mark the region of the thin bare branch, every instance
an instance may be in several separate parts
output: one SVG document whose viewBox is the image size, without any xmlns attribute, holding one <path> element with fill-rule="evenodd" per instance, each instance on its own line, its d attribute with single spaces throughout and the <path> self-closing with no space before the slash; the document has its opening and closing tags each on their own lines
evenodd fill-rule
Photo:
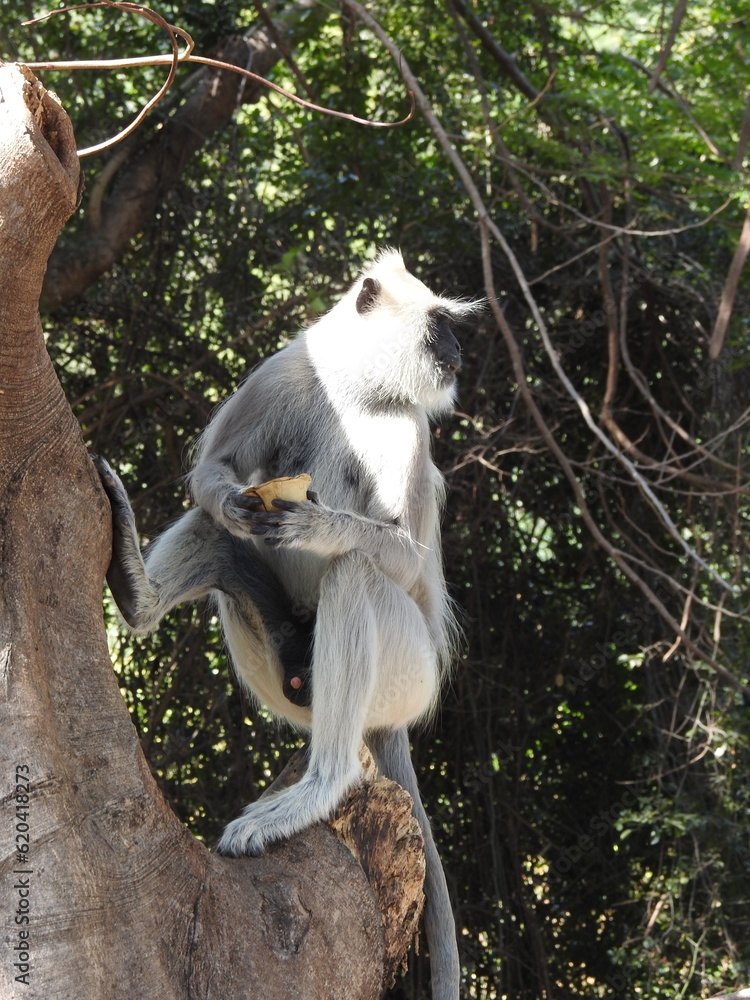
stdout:
<svg viewBox="0 0 750 1000">
<path fill-rule="evenodd" d="M 171 56 L 152 56 L 97 60 L 56 60 L 25 63 L 32 70 L 104 70 L 135 67 L 169 65 L 168 78 L 154 97 L 149 100 L 130 124 L 114 136 L 105 141 L 78 151 L 79 158 L 100 152 L 120 142 L 135 131 L 147 115 L 164 97 L 173 83 L 178 63 L 195 63 L 236 73 L 283 96 L 309 110 L 370 127 L 386 129 L 398 127 L 412 119 L 415 110 L 413 95 L 410 94 L 411 105 L 408 115 L 395 122 L 380 122 L 325 107 L 304 99 L 251 70 L 223 61 L 193 54 L 194 43 L 190 35 L 182 29 L 172 25 L 148 7 L 120 0 L 96 0 L 96 2 L 60 8 L 25 23 L 31 25 L 55 14 L 77 9 L 106 6 L 126 12 L 139 14 L 167 32 L 173 52 Z M 180 53 L 177 41 L 178 36 L 186 42 L 187 49 Z"/>
<path fill-rule="evenodd" d="M 662 80 L 657 80 L 655 87 L 678 105 L 713 155 L 725 162 L 727 158 L 717 147 L 701 124 L 695 117 L 690 109 L 688 102 L 678 93 L 674 87 L 667 86 Z M 652 78 L 652 74 L 648 67 L 635 57 L 622 53 L 621 57 L 640 71 Z"/>
<path fill-rule="evenodd" d="M 718 311 L 709 346 L 709 357 L 714 360 L 720 355 L 731 316 L 741 274 L 750 250 L 750 204 L 748 206 L 742 230 L 727 276 L 722 292 Z"/>
<path fill-rule="evenodd" d="M 652 74 L 648 89 L 650 93 L 654 91 L 665 68 L 678 33 L 680 25 L 687 9 L 687 0 L 677 0 L 673 13 L 671 24 L 667 39 L 658 58 L 656 66 Z"/>
</svg>

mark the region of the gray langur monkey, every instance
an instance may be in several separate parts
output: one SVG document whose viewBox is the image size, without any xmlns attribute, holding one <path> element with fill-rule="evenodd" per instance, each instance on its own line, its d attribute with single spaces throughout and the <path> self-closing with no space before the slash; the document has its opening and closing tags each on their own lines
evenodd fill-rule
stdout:
<svg viewBox="0 0 750 1000">
<path fill-rule="evenodd" d="M 432 460 L 428 419 L 452 409 L 461 351 L 452 328 L 476 310 L 476 305 L 437 296 L 406 270 L 399 252 L 384 251 L 334 308 L 258 367 L 216 413 L 202 435 L 188 485 L 195 506 L 141 552 L 133 514 L 123 484 L 102 458 L 95 461 L 113 508 L 113 559 L 106 578 L 123 618 L 135 632 L 148 633 L 174 605 L 214 594 L 234 669 L 252 694 L 276 715 L 310 732 L 308 768 L 301 781 L 251 804 L 224 831 L 217 849 L 227 855 L 253 854 L 328 817 L 361 776 L 358 748 L 364 735 L 382 772 L 409 790 L 424 837 L 427 864 L 425 917 L 435 1000 L 458 1000 L 460 971 L 454 922 L 443 870 L 421 800 L 409 750 L 406 726 L 429 717 L 435 708 L 441 682 L 453 658 L 456 630 L 443 575 L 439 524 L 445 489 L 443 480 Z M 305 502 L 277 501 L 271 513 L 242 491 L 250 484 L 309 472 L 314 490 Z"/>
</svg>

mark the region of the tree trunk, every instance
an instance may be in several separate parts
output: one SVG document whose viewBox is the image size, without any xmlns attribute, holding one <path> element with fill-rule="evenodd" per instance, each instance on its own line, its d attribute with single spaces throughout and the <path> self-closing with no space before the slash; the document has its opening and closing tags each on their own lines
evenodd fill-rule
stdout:
<svg viewBox="0 0 750 1000">
<path fill-rule="evenodd" d="M 319 826 L 255 859 L 226 859 L 212 854 L 191 836 L 166 805 L 148 769 L 109 662 L 101 610 L 101 588 L 110 553 L 110 510 L 45 349 L 37 310 L 46 263 L 63 223 L 77 207 L 80 175 L 71 125 L 63 111 L 26 70 L 3 66 L 0 71 L 0 729 L 0 997 L 42 1000 L 257 997 L 374 1000 L 382 993 L 388 920 L 382 921 L 377 899 L 355 857 L 326 826 Z M 397 823 L 380 834 L 397 854 L 402 844 L 414 859 L 414 839 L 403 835 L 403 812 Z"/>
</svg>

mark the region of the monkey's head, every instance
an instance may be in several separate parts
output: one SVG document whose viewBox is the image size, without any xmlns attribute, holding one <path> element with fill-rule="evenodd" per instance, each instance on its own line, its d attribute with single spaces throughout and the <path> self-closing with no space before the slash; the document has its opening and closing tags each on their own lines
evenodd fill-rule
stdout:
<svg viewBox="0 0 750 1000">
<path fill-rule="evenodd" d="M 477 310 L 477 304 L 450 299 L 435 294 L 408 272 L 398 251 L 386 249 L 361 276 L 341 302 L 307 332 L 311 356 L 323 382 L 332 394 L 368 407 L 421 406 L 432 416 L 451 409 L 455 398 L 456 376 L 461 366 L 461 348 L 456 335 L 456 328 Z"/>
</svg>

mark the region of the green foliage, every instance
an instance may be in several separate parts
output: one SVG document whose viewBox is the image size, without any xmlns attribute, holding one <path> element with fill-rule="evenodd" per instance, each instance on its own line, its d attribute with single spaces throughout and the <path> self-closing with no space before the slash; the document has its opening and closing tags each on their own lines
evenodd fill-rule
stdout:
<svg viewBox="0 0 750 1000">
<path fill-rule="evenodd" d="M 664 660 L 675 634 L 594 542 L 565 477 L 520 398 L 517 377 L 490 313 L 465 338 L 460 414 L 436 432 L 435 453 L 451 484 L 444 540 L 448 578 L 465 615 L 466 645 L 437 724 L 414 740 L 424 793 L 452 879 L 469 997 L 706 997 L 724 987 L 750 985 L 748 712 L 739 695 L 679 647 Z M 380 10 L 530 279 L 563 366 L 595 415 L 602 413 L 609 360 L 603 270 L 611 281 L 632 363 L 677 429 L 667 427 L 621 365 L 612 408 L 620 428 L 645 456 L 660 456 L 681 431 L 713 449 L 721 466 L 707 467 L 686 447 L 684 465 L 711 486 L 673 478 L 660 492 L 681 532 L 741 593 L 725 596 L 684 561 L 682 550 L 610 455 L 600 449 L 559 384 L 507 263 L 493 246 L 492 266 L 536 402 L 577 473 L 588 508 L 605 536 L 658 568 L 647 579 L 679 621 L 686 596 L 664 582 L 669 574 L 692 594 L 689 634 L 739 675 L 750 645 L 741 594 L 747 590 L 747 506 L 731 486 L 746 480 L 747 437 L 740 420 L 748 391 L 748 290 L 741 286 L 723 356 L 708 366 L 705 347 L 747 203 L 748 172 L 733 165 L 748 91 L 748 17 L 736 0 L 689 4 L 658 88 L 649 93 L 649 75 L 668 34 L 672 9 L 640 0 L 545 6 L 477 0 L 472 12 L 541 95 L 532 103 L 451 4 L 421 0 Z M 143 530 L 152 535 L 181 509 L 189 449 L 213 408 L 252 367 L 333 302 L 378 244 L 400 245 L 410 266 L 439 291 L 485 295 L 475 218 L 469 200 L 421 115 L 397 130 L 379 131 L 320 117 L 272 95 L 239 109 L 230 127 L 195 156 L 123 259 L 81 297 L 44 318 L 49 348 L 89 443 L 123 470 Z M 193 832 L 209 841 L 276 774 L 294 742 L 234 688 L 210 608 L 176 612 L 151 638 L 127 639 L 107 616 L 120 683 L 160 786 Z M 397 71 L 372 35 L 335 12 L 293 56 L 321 103 L 377 119 L 395 120 L 407 102 Z M 57 16 L 27 31 L 7 4 L 0 12 L 0 55 L 29 57 L 121 55 L 156 50 L 155 32 L 142 20 L 99 10 Z M 154 71 L 50 75 L 84 146 L 118 129 L 164 77 Z M 255 14 L 250 3 L 161 4 L 163 16 L 191 31 L 203 52 L 227 31 L 247 28 Z M 415 960 L 402 985 L 407 996 L 428 996 L 424 960 Z M 606 213 L 615 225 L 629 226 L 598 257 Z M 171 96 L 141 132 L 148 139 L 178 100 Z M 109 154 L 85 163 L 91 191 Z M 63 236 L 72 243 L 87 231 L 84 211 Z M 277 63 L 274 80 L 296 86 L 288 66 Z"/>
</svg>

